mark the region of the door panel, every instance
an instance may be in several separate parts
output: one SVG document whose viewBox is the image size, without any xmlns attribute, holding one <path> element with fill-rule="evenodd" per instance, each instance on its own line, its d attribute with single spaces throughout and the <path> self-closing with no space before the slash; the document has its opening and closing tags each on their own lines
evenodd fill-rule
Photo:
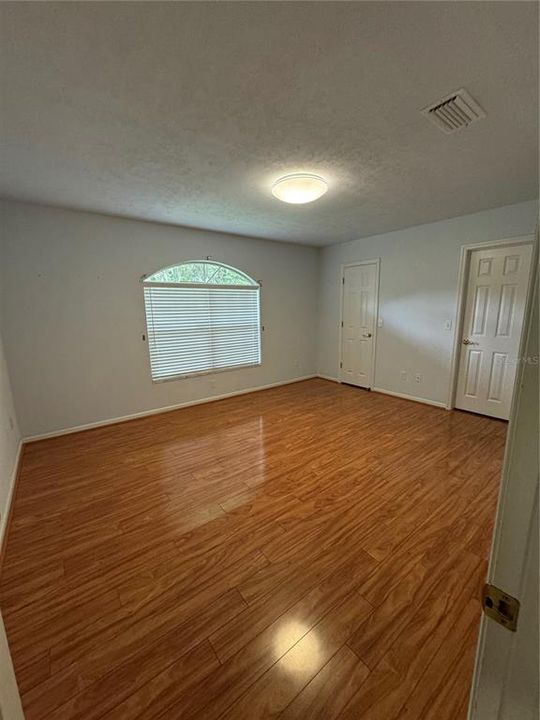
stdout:
<svg viewBox="0 0 540 720">
<path fill-rule="evenodd" d="M 505 259 L 503 274 L 506 275 L 516 274 L 519 269 L 520 259 L 519 255 L 506 255 Z"/>
<path fill-rule="evenodd" d="M 489 301 L 489 292 L 490 288 L 487 286 L 478 286 L 476 290 L 471 333 L 476 336 L 485 334 L 487 310 Z"/>
<path fill-rule="evenodd" d="M 455 407 L 508 420 L 518 358 L 518 354 L 529 275 L 532 245 L 524 245 L 473 251 L 471 255 L 467 282 L 462 341 Z"/>
<path fill-rule="evenodd" d="M 373 383 L 372 372 L 377 301 L 377 286 L 378 264 L 374 262 L 344 268 L 343 278 L 341 370 L 340 375 L 341 381 L 367 388 L 371 387 Z"/>
<path fill-rule="evenodd" d="M 497 336 L 503 336 L 507 337 L 511 335 L 511 329 L 512 321 L 515 315 L 515 304 L 516 286 L 505 284 L 502 288 L 500 299 L 496 333 Z"/>
<path fill-rule="evenodd" d="M 488 393 L 488 399 L 496 401 L 503 401 L 504 382 L 508 357 L 506 353 L 493 353 L 491 367 L 490 379 Z"/>
<path fill-rule="evenodd" d="M 467 368 L 466 385 L 465 392 L 468 397 L 475 398 L 478 396 L 478 387 L 482 357 L 482 351 L 470 351 L 468 357 Z"/>
</svg>

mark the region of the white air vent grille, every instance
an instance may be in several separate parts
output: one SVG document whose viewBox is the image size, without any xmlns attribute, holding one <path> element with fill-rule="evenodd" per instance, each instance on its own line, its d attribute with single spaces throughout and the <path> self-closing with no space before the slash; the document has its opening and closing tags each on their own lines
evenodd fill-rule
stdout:
<svg viewBox="0 0 540 720">
<path fill-rule="evenodd" d="M 449 134 L 465 128 L 471 124 L 486 117 L 486 114 L 480 106 L 470 95 L 466 90 L 461 89 L 452 93 L 440 100 L 436 103 L 425 108 L 421 112 L 427 117 L 444 132 Z"/>
</svg>

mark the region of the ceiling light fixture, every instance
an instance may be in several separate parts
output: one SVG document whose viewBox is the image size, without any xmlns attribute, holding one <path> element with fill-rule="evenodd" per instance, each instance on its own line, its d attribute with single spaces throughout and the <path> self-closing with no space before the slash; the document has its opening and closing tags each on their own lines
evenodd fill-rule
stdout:
<svg viewBox="0 0 540 720">
<path fill-rule="evenodd" d="M 325 180 L 321 177 L 313 174 L 303 173 L 295 173 L 280 178 L 272 185 L 272 194 L 281 201 L 293 204 L 303 204 L 311 202 L 318 199 L 327 192 L 328 186 Z"/>
</svg>

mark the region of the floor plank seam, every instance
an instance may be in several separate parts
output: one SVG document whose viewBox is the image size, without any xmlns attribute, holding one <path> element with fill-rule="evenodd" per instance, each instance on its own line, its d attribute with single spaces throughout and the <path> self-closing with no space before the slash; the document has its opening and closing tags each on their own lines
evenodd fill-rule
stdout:
<svg viewBox="0 0 540 720">
<path fill-rule="evenodd" d="M 427 658 L 442 657 L 444 643 L 457 643 L 453 605 L 434 595 L 444 573 L 470 567 L 460 578 L 468 621 L 473 623 L 487 562 L 506 428 L 488 419 L 449 412 L 436 416 L 424 407 L 313 380 L 298 388 L 278 389 L 256 399 L 237 398 L 209 407 L 198 406 L 89 433 L 46 440 L 25 448 L 0 587 L 15 667 L 24 685 L 31 720 L 65 720 L 73 715 L 128 720 L 138 714 L 136 703 L 143 702 L 148 719 L 188 716 L 196 720 L 246 720 L 255 714 L 280 716 L 298 699 L 290 713 L 296 717 L 307 702 L 334 702 L 322 687 L 335 666 L 344 674 L 330 680 L 339 694 L 355 661 L 370 672 L 365 680 L 361 670 L 336 709 L 349 720 L 366 720 L 397 693 L 392 705 L 396 717 L 414 694 L 411 714 L 426 701 L 419 694 Z M 375 689 L 365 685 L 375 670 L 411 655 L 408 632 L 424 633 L 428 623 L 436 634 L 405 684 L 389 675 L 380 698 L 373 696 L 365 708 L 354 703 Z M 311 636 L 325 649 L 333 626 L 342 632 L 313 669 L 290 685 L 284 657 L 303 641 L 306 648 L 295 651 L 308 662 Z M 466 669 L 453 672 L 436 691 L 442 700 L 459 695 L 452 705 L 456 713 L 471 680 Z M 305 619 L 306 628 L 299 638 L 295 630 L 275 658 L 275 633 Z M 468 635 L 454 652 L 455 658 L 470 657 L 474 637 Z M 350 630 L 338 619 L 345 601 L 352 624 Z M 474 450 L 474 462 L 464 462 Z"/>
</svg>

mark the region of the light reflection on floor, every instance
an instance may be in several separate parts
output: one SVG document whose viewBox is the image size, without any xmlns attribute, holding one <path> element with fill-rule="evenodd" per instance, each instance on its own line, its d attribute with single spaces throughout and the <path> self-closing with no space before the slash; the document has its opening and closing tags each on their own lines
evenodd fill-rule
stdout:
<svg viewBox="0 0 540 720">
<path fill-rule="evenodd" d="M 291 621 L 278 629 L 274 641 L 274 649 L 276 660 L 281 658 L 282 669 L 292 674 L 309 673 L 319 666 L 320 646 L 316 631 L 303 623 L 296 621 Z"/>
</svg>

